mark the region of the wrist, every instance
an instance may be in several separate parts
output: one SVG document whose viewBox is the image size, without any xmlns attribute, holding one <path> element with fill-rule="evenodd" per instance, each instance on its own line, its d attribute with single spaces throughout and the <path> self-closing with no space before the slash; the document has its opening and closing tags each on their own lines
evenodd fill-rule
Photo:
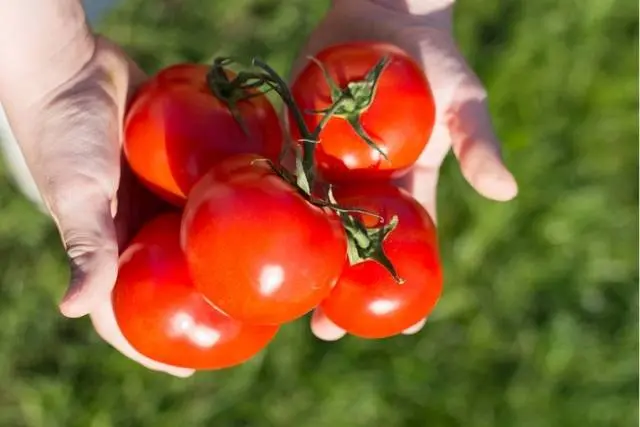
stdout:
<svg viewBox="0 0 640 427">
<path fill-rule="evenodd" d="M 95 50 L 96 41 L 86 20 L 81 2 L 77 0 L 24 0 L 20 3 L 16 2 L 11 6 L 3 8 L 3 15 L 0 19 L 0 102 L 10 108 L 30 105 L 71 79 L 76 74 L 91 60 Z"/>
</svg>

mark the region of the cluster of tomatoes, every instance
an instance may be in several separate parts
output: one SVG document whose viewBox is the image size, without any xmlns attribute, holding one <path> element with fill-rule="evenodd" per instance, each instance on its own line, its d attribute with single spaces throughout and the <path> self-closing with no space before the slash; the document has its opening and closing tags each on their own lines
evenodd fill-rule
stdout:
<svg viewBox="0 0 640 427">
<path fill-rule="evenodd" d="M 393 185 L 393 179 L 406 173 L 416 161 L 430 137 L 435 115 L 431 91 L 421 69 L 406 53 L 392 45 L 377 43 L 351 43 L 331 46 L 310 59 L 289 87 L 269 66 L 255 59 L 250 70 L 234 72 L 228 59 L 215 60 L 213 66 L 182 64 L 167 67 L 142 86 L 132 101 L 125 118 L 124 149 L 128 163 L 144 186 L 177 208 L 161 214 L 146 223 L 121 254 L 119 274 L 112 296 L 117 322 L 130 344 L 149 358 L 172 365 L 200 369 L 216 369 L 241 364 L 267 346 L 281 325 L 298 319 L 319 306 L 331 321 L 357 337 L 382 338 L 395 335 L 429 315 L 440 295 L 442 280 L 434 225 L 426 210 L 405 191 Z M 274 90 L 288 108 L 286 124 L 282 125 L 265 92 Z"/>
</svg>

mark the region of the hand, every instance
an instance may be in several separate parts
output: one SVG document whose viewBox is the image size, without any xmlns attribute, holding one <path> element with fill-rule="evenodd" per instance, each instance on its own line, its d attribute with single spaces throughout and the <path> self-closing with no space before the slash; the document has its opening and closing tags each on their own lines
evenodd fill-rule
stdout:
<svg viewBox="0 0 640 427">
<path fill-rule="evenodd" d="M 139 185 L 121 158 L 121 125 L 127 100 L 135 86 L 145 77 L 116 46 L 104 39 L 97 39 L 95 53 L 78 73 L 53 90 L 27 105 L 17 105 L 12 98 L 7 106 L 8 118 L 44 202 L 59 230 L 69 257 L 72 273 L 69 287 L 60 305 L 61 312 L 67 317 L 78 317 L 89 314 L 96 330 L 101 337 L 125 355 L 149 368 L 178 376 L 188 376 L 194 371 L 160 364 L 137 353 L 128 343 L 118 329 L 113 312 L 110 295 L 117 276 L 119 252 L 143 221 L 162 208 L 161 204 Z"/>
<path fill-rule="evenodd" d="M 436 210 L 436 189 L 440 167 L 449 150 L 453 149 L 459 163 L 462 174 L 476 191 L 488 198 L 500 201 L 510 200 L 517 195 L 517 183 L 502 161 L 499 144 L 494 134 L 486 104 L 486 92 L 481 83 L 466 63 L 451 36 L 451 17 L 454 0 L 334 0 L 332 8 L 313 33 L 294 67 L 293 74 L 307 61 L 307 57 L 332 44 L 348 41 L 367 40 L 390 42 L 409 52 L 423 67 L 434 95 L 437 114 L 434 130 L 426 149 L 411 172 L 402 183 L 426 208 L 435 220 Z M 317 309 L 313 316 L 311 326 L 314 333 L 319 339 L 336 340 L 345 335 L 345 331 L 334 324 Z M 425 323 L 426 319 L 403 332 L 409 334 L 418 332 Z"/>
</svg>

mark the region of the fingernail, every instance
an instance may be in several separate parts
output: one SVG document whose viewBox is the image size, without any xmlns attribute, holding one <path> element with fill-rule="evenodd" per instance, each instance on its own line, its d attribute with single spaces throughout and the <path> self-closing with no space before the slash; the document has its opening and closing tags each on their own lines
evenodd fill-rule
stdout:
<svg viewBox="0 0 640 427">
<path fill-rule="evenodd" d="M 427 322 L 427 318 L 425 318 L 412 326 L 406 329 L 402 332 L 402 334 L 407 335 L 411 335 L 415 334 L 421 330 Z"/>
<path fill-rule="evenodd" d="M 181 378 L 187 378 L 192 376 L 195 372 L 195 370 L 189 369 L 172 369 L 165 371 L 165 372 L 173 376 Z"/>
<path fill-rule="evenodd" d="M 84 307 L 78 305 L 77 300 L 79 296 L 80 292 L 80 287 L 71 282 L 65 294 L 59 304 L 59 309 L 62 315 L 69 318 L 76 318 L 81 317 L 88 314 L 88 310 Z"/>
<path fill-rule="evenodd" d="M 346 331 L 338 326 L 325 316 L 323 313 L 318 312 L 315 313 L 311 323 L 311 329 L 314 334 L 318 338 L 324 341 L 335 341 L 345 336 L 346 335 Z"/>
<path fill-rule="evenodd" d="M 518 185 L 513 176 L 507 171 L 496 173 L 491 173 L 483 174 L 478 177 L 478 186 L 488 198 L 498 201 L 508 201 L 514 198 L 518 192 Z"/>
</svg>

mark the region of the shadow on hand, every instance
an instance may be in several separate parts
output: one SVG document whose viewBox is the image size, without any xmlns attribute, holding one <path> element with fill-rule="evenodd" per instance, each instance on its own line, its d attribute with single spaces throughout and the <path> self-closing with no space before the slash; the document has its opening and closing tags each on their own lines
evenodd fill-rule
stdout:
<svg viewBox="0 0 640 427">
<path fill-rule="evenodd" d="M 123 154 L 121 160 L 121 174 L 120 183 L 117 194 L 118 203 L 117 212 L 114 219 L 115 223 L 119 249 L 120 253 L 124 251 L 128 243 L 146 222 L 161 213 L 173 210 L 177 210 L 177 208 L 164 201 L 152 193 L 140 182 L 131 169 Z"/>
</svg>

